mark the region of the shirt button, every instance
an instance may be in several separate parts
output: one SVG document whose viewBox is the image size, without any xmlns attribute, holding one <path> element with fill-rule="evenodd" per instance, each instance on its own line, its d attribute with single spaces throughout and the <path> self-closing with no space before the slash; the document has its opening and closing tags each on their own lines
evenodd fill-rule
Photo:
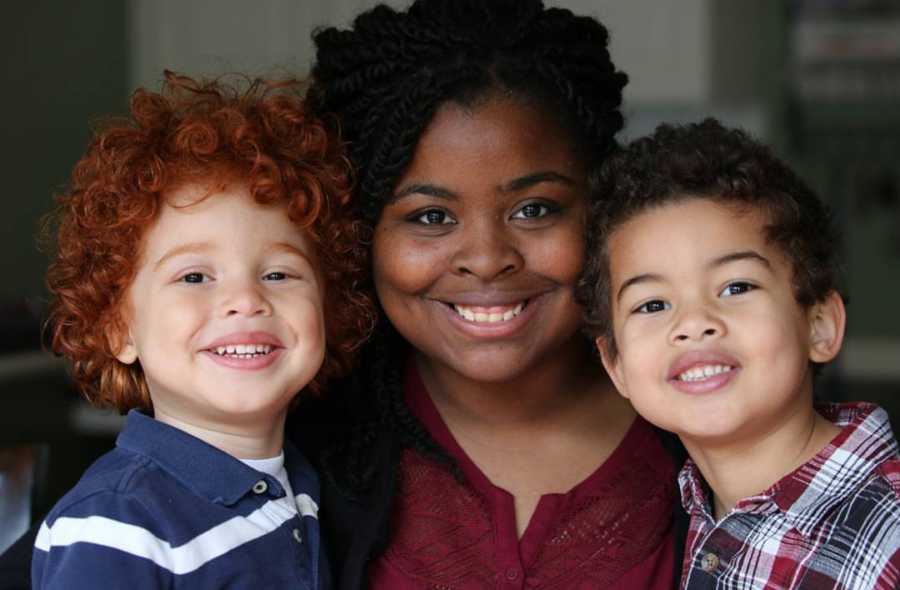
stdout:
<svg viewBox="0 0 900 590">
<path fill-rule="evenodd" d="M 707 553 L 702 557 L 701 561 L 701 565 L 702 569 L 706 572 L 711 572 L 717 569 L 719 565 L 719 559 L 717 555 L 713 553 Z"/>
<path fill-rule="evenodd" d="M 519 575 L 519 573 L 518 569 L 514 568 L 508 568 L 505 573 L 508 580 L 513 581 L 517 579 Z"/>
<path fill-rule="evenodd" d="M 302 543 L 302 538 L 301 533 L 299 529 L 295 528 L 292 532 L 294 538 L 297 543 Z"/>
<path fill-rule="evenodd" d="M 260 480 L 253 485 L 252 491 L 257 494 L 261 494 L 265 493 L 268 489 L 268 483 L 264 480 Z"/>
</svg>

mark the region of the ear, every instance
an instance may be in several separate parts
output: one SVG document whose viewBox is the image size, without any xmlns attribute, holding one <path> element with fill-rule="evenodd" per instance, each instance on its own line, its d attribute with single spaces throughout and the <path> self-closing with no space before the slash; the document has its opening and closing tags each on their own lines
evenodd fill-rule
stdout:
<svg viewBox="0 0 900 590">
<path fill-rule="evenodd" d="M 120 350 L 116 355 L 117 359 L 124 364 L 133 364 L 137 359 L 137 353 L 136 349 L 130 339 Z"/>
<path fill-rule="evenodd" d="M 627 399 L 629 398 L 624 378 L 624 371 L 621 365 L 621 355 L 613 357 L 610 352 L 609 340 L 603 336 L 595 338 L 595 344 L 600 355 L 603 366 L 613 382 L 616 388 L 623 397 Z"/>
<path fill-rule="evenodd" d="M 824 363 L 831 361 L 839 352 L 842 344 L 846 323 L 846 311 L 842 299 L 836 291 L 831 291 L 824 300 L 812 306 L 808 312 L 808 316 L 810 327 L 810 348 L 809 359 L 815 362 Z"/>
<path fill-rule="evenodd" d="M 107 336 L 110 347 L 117 359 L 124 364 L 133 364 L 138 358 L 137 350 L 127 325 L 113 327 Z"/>
</svg>

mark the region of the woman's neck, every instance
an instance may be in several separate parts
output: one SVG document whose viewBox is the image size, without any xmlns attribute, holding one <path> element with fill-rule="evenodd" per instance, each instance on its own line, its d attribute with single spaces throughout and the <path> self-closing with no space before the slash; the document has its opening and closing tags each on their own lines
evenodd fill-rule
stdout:
<svg viewBox="0 0 900 590">
<path fill-rule="evenodd" d="M 426 388 L 446 419 L 464 422 L 472 426 L 483 425 L 492 428 L 550 422 L 569 411 L 572 407 L 579 406 L 585 398 L 599 395 L 616 394 L 598 359 L 592 357 L 583 342 L 573 339 L 568 346 L 556 351 L 554 355 L 508 381 L 496 382 L 476 381 L 420 354 L 416 354 L 416 362 Z"/>
<path fill-rule="evenodd" d="M 508 492 L 514 499 L 517 531 L 521 537 L 543 495 L 565 493 L 584 480 L 609 458 L 621 442 L 634 420 L 635 414 L 629 403 L 617 393 L 598 360 L 592 357 L 582 342 L 575 342 L 575 346 L 556 350 L 553 358 L 537 365 L 508 382 L 487 383 L 474 381 L 421 357 L 417 358 L 420 374 L 429 394 L 448 429 L 465 454 L 492 484 Z"/>
</svg>

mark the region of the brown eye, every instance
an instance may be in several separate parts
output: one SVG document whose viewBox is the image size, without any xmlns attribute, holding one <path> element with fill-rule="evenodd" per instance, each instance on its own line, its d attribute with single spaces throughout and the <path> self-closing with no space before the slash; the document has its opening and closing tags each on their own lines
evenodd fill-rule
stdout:
<svg viewBox="0 0 900 590">
<path fill-rule="evenodd" d="M 520 211 L 522 217 L 530 218 L 539 217 L 544 212 L 543 210 L 547 208 L 540 205 L 534 204 L 530 204 L 523 207 Z"/>
<path fill-rule="evenodd" d="M 642 313 L 649 314 L 656 313 L 670 309 L 671 305 L 669 303 L 662 300 L 651 300 L 638 307 L 635 311 L 638 313 Z"/>
<path fill-rule="evenodd" d="M 512 215 L 512 219 L 536 219 L 543 218 L 559 211 L 559 206 L 545 202 L 532 202 L 524 205 Z"/>
<path fill-rule="evenodd" d="M 440 209 L 429 209 L 425 211 L 421 211 L 414 216 L 414 221 L 426 225 L 443 225 L 455 223 L 449 215 L 444 211 Z"/>
<path fill-rule="evenodd" d="M 720 293 L 720 297 L 728 297 L 746 293 L 756 289 L 756 286 L 744 281 L 736 281 L 726 285 L 724 289 Z"/>
</svg>

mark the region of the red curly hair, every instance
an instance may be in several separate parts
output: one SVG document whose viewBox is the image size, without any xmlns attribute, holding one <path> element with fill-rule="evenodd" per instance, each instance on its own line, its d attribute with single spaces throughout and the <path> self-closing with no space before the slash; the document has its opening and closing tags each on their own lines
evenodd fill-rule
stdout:
<svg viewBox="0 0 900 590">
<path fill-rule="evenodd" d="M 309 388 L 317 394 L 326 381 L 349 370 L 354 350 L 368 335 L 375 320 L 371 298 L 362 290 L 368 258 L 359 227 L 350 214 L 351 169 L 335 127 L 313 116 L 305 108 L 297 81 L 269 82 L 258 80 L 232 84 L 221 81 L 199 82 L 167 71 L 161 93 L 138 89 L 131 98 L 129 119 L 108 121 L 94 136 L 85 154 L 75 166 L 68 190 L 57 198 L 57 208 L 49 217 L 48 231 L 56 236 L 55 254 L 46 278 L 52 298 L 48 322 L 53 351 L 71 360 L 74 380 L 88 400 L 98 405 L 116 407 L 121 413 L 135 407 L 152 408 L 149 393 L 139 362 L 127 366 L 116 359 L 118 341 L 127 331 L 122 307 L 140 261 L 142 238 L 158 217 L 167 192 L 187 182 L 225 175 L 245 180 L 256 203 L 286 202 L 289 218 L 307 233 L 315 247 L 324 286 L 327 346 L 324 364 Z"/>
</svg>

